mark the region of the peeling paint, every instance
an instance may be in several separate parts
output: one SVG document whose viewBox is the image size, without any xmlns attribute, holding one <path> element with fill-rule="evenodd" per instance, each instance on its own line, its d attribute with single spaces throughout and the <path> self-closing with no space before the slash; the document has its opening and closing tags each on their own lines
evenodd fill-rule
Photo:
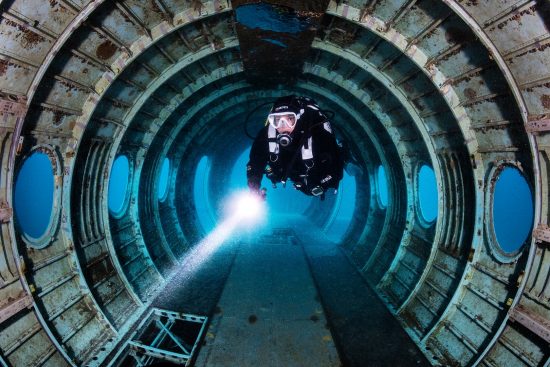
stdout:
<svg viewBox="0 0 550 367">
<path fill-rule="evenodd" d="M 550 95 L 545 94 L 540 97 L 540 98 L 542 105 L 546 108 L 550 108 Z"/>
</svg>

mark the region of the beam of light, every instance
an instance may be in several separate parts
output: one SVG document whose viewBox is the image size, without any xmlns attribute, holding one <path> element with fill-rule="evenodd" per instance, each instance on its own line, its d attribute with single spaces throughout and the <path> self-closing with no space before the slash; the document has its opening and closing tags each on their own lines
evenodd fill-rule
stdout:
<svg viewBox="0 0 550 367">
<path fill-rule="evenodd" d="M 176 278 L 178 283 L 181 287 L 185 287 L 193 277 L 218 249 L 230 240 L 234 240 L 238 239 L 238 235 L 242 233 L 244 229 L 251 229 L 258 228 L 262 223 L 265 217 L 266 211 L 266 207 L 265 203 L 261 198 L 246 191 L 233 193 L 225 202 L 224 207 L 224 218 L 208 235 L 187 252 L 183 260 L 177 268 L 173 270 L 172 274 L 168 277 L 167 281 Z"/>
</svg>

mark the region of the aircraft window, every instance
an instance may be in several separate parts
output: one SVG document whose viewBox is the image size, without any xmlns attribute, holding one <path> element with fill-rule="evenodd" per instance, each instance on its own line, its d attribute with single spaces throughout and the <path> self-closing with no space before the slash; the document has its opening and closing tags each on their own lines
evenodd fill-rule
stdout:
<svg viewBox="0 0 550 367">
<path fill-rule="evenodd" d="M 501 170 L 494 185 L 493 204 L 492 210 L 494 231 L 499 248 L 507 255 L 515 255 L 525 242 L 531 232 L 534 213 L 533 200 L 530 188 L 526 180 L 522 174 L 517 168 L 511 166 L 507 166 Z"/>
<path fill-rule="evenodd" d="M 158 197 L 160 201 L 164 201 L 165 200 L 167 196 L 169 179 L 170 167 L 170 160 L 166 157 L 163 162 L 159 178 L 158 187 Z"/>
<path fill-rule="evenodd" d="M 421 219 L 428 225 L 432 223 L 437 217 L 438 206 L 437 185 L 435 175 L 433 169 L 427 165 L 423 165 L 419 170 L 417 187 L 418 191 L 418 197 Z"/>
<path fill-rule="evenodd" d="M 194 201 L 197 212 L 198 219 L 205 233 L 208 233 L 215 225 L 215 219 L 210 205 L 208 187 L 209 189 L 209 183 L 211 163 L 209 158 L 207 156 L 203 156 L 200 160 L 197 166 L 194 179 Z"/>
<path fill-rule="evenodd" d="M 115 159 L 112 167 L 109 181 L 108 202 L 108 206 L 112 214 L 116 216 L 122 215 L 124 211 L 128 185 L 129 181 L 129 164 L 128 159 L 124 154 Z"/>
<path fill-rule="evenodd" d="M 381 164 L 378 168 L 377 173 L 377 179 L 378 195 L 379 203 L 382 208 L 385 208 L 388 204 L 388 187 L 385 169 Z"/>
<path fill-rule="evenodd" d="M 47 154 L 37 150 L 24 161 L 16 179 L 14 197 L 14 207 L 17 224 L 20 226 L 28 241 L 34 247 L 44 247 L 35 244 L 41 238 L 47 234 L 47 230 L 51 227 L 54 198 L 54 172 L 51 160 Z"/>
</svg>

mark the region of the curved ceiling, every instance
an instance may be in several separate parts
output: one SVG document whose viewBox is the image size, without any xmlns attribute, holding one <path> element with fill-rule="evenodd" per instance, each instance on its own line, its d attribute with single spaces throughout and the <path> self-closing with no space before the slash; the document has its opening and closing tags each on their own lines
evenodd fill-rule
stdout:
<svg viewBox="0 0 550 367">
<path fill-rule="evenodd" d="M 134 0 L 114 1 L 60 0 L 45 2 L 14 0 L 0 2 L 0 102 L 2 118 L 2 168 L 1 183 L 2 253 L 0 257 L 0 361 L 12 365 L 98 365 L 127 333 L 192 246 L 203 236 L 192 199 L 194 168 L 205 153 L 212 159 L 212 176 L 221 178 L 250 142 L 243 132 L 243 120 L 259 105 L 289 93 L 309 95 L 335 114 L 332 122 L 338 138 L 346 143 L 364 172 L 357 179 L 355 214 L 341 246 L 421 350 L 437 365 L 535 366 L 548 365 L 550 333 L 548 186 L 550 111 L 550 5 L 535 1 L 348 0 L 343 2 L 233 1 Z M 55 202 L 49 230 L 43 238 L 33 240 L 20 231 L 12 213 L 15 178 L 25 158 L 37 150 L 47 153 L 55 170 Z M 492 226 L 492 196 L 499 172 L 508 165 L 520 170 L 532 189 L 535 209 L 532 235 L 519 252 L 510 255 L 500 251 Z M 131 180 L 122 215 L 110 215 L 107 205 L 108 174 L 115 158 L 122 153 L 129 158 Z M 424 163 L 434 168 L 439 194 L 437 221 L 426 223 L 418 213 L 418 171 Z M 275 29 L 245 21 L 239 9 L 283 9 L 300 27 Z M 321 227 L 327 224 L 338 200 L 312 205 L 306 211 Z M 158 202 L 156 181 L 165 156 L 171 163 L 167 200 Z M 388 175 L 389 199 L 386 209 L 377 204 L 376 173 L 381 164 Z M 220 201 L 226 192 L 223 178 L 211 183 L 212 202 Z M 258 108 L 249 120 L 263 121 L 264 111 Z"/>
</svg>

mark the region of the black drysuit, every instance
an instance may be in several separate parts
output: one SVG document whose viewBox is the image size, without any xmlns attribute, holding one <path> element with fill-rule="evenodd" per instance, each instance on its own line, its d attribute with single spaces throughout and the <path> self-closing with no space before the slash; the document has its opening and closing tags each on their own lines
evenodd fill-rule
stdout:
<svg viewBox="0 0 550 367">
<path fill-rule="evenodd" d="M 298 121 L 292 135 L 292 141 L 288 146 L 284 147 L 276 142 L 276 130 L 268 124 L 260 131 L 253 143 L 250 153 L 250 159 L 247 165 L 247 172 L 248 186 L 253 190 L 259 190 L 262 177 L 264 173 L 274 183 L 291 180 L 296 188 L 307 195 L 313 195 L 312 190 L 317 187 L 314 192 L 318 192 L 319 187 L 325 191 L 329 188 L 338 188 L 339 182 L 343 176 L 343 164 L 337 143 L 326 116 L 319 110 L 312 100 L 304 99 L 300 101 L 305 112 Z"/>
</svg>

